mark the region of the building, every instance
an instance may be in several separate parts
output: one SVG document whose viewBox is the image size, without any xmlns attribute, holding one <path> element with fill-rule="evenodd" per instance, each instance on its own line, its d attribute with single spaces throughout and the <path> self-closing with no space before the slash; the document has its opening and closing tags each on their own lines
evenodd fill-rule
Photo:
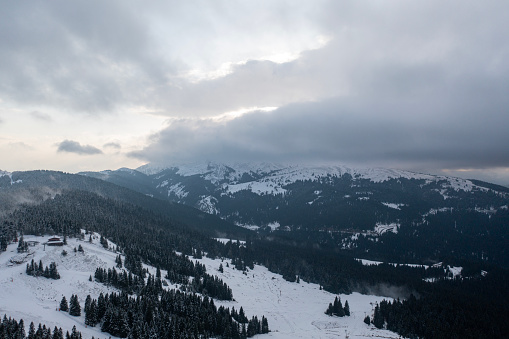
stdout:
<svg viewBox="0 0 509 339">
<path fill-rule="evenodd" d="M 46 244 L 49 246 L 63 246 L 64 244 L 60 237 L 55 236 L 50 238 L 49 238 Z"/>
</svg>

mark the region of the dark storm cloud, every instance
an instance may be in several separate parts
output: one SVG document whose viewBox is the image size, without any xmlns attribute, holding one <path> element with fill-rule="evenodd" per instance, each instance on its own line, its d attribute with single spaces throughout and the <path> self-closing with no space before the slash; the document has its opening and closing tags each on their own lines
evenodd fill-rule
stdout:
<svg viewBox="0 0 509 339">
<path fill-rule="evenodd" d="M 488 118 L 480 111 L 466 111 L 461 115 L 450 116 L 447 111 L 465 108 L 460 106 L 427 105 L 423 107 L 410 103 L 404 105 L 383 101 L 363 102 L 350 100 L 332 99 L 319 103 L 297 104 L 288 106 L 269 113 L 251 113 L 227 122 L 184 120 L 173 122 L 167 129 L 152 137 L 152 144 L 143 150 L 130 155 L 158 163 L 163 159 L 168 162 L 189 161 L 203 159 L 234 160 L 311 161 L 333 161 L 369 165 L 373 164 L 407 168 L 412 166 L 430 169 L 449 168 L 480 168 L 509 166 L 509 134 L 505 132 L 507 119 L 501 115 Z M 414 113 L 423 117 L 416 120 Z"/>
<path fill-rule="evenodd" d="M 57 152 L 62 152 L 75 153 L 81 155 L 87 155 L 102 154 L 103 152 L 99 149 L 93 146 L 89 145 L 82 145 L 78 142 L 70 140 L 64 140 L 58 144 L 58 147 Z"/>
</svg>

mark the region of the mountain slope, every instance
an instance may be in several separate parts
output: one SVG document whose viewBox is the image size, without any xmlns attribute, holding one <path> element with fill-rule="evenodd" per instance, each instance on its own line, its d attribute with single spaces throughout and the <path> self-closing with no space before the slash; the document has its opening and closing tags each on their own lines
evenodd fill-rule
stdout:
<svg viewBox="0 0 509 339">
<path fill-rule="evenodd" d="M 285 165 L 269 163 L 241 163 L 221 164 L 209 162 L 169 167 L 148 165 L 130 171 L 122 170 L 109 172 L 102 176 L 103 180 L 128 183 L 129 187 L 143 187 L 143 191 L 158 191 L 154 195 L 163 196 L 169 200 L 189 205 L 233 223 L 262 232 L 275 231 L 290 231 L 286 236 L 300 242 L 307 241 L 327 247 L 349 250 L 355 255 L 367 255 L 373 259 L 417 261 L 442 259 L 449 256 L 471 260 L 485 260 L 509 266 L 509 255 L 505 250 L 509 237 L 508 223 L 509 189 L 483 182 L 390 169 L 356 169 L 343 166 L 319 166 Z"/>
<path fill-rule="evenodd" d="M 90 192 L 98 195 L 138 206 L 171 218 L 177 222 L 192 228 L 200 229 L 213 235 L 225 236 L 229 234 L 244 237 L 250 232 L 209 214 L 202 212 L 191 207 L 162 200 L 98 179 L 80 175 L 51 171 L 28 171 L 22 172 L 5 173 L 0 179 L 0 215 L 10 212 L 22 204 L 39 204 L 48 199 L 54 198 L 58 194 L 68 191 L 81 191 Z"/>
</svg>

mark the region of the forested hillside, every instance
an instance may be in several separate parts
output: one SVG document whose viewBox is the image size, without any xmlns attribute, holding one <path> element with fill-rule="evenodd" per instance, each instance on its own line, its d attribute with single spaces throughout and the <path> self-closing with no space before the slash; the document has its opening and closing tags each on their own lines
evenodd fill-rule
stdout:
<svg viewBox="0 0 509 339">
<path fill-rule="evenodd" d="M 214 225 L 207 229 L 203 224 L 192 224 L 193 220 L 203 220 L 198 211 L 186 219 L 164 207 L 175 205 L 86 177 L 82 184 L 92 183 L 102 190 L 95 191 L 86 185 L 80 189 L 60 188 L 49 196 L 35 203 L 17 204 L 15 209 L 0 218 L 2 244 L 7 244 L 21 234 L 57 234 L 67 238 L 82 237 L 83 241 L 89 240 L 84 233 L 97 232 L 105 238 L 101 242 L 108 246 L 107 239 L 117 245 L 112 250 L 125 254 L 124 266 L 135 276 L 145 276 L 142 263 L 151 265 L 167 272 L 165 278 L 179 286 L 180 290 L 204 295 L 218 300 L 236 298 L 230 287 L 188 257 L 228 258 L 235 268 L 248 274 L 255 264 L 263 265 L 273 272 L 281 274 L 286 280 L 295 282 L 301 279 L 318 284 L 325 290 L 335 293 L 360 292 L 410 300 L 408 303 L 396 304 L 390 309 L 384 304 L 383 317 L 400 319 L 406 326 L 396 325 L 389 319 L 384 326 L 405 335 L 417 335 L 431 338 L 450 337 L 491 337 L 507 332 L 505 319 L 509 316 L 509 281 L 507 271 L 486 261 L 475 261 L 452 257 L 437 265 L 417 266 L 385 264 L 366 266 L 352 256 L 352 251 L 343 251 L 327 244 L 333 232 L 319 232 L 324 241 L 317 242 L 303 231 L 289 232 L 284 230 L 255 232 L 243 229 L 237 234 L 245 238 L 245 242 L 230 242 L 222 243 L 212 239 Z M 117 286 L 128 293 L 161 293 L 154 277 L 149 278 L 151 288 L 142 289 L 137 285 L 123 283 Z M 420 320 L 427 322 L 438 318 L 443 325 L 432 332 L 423 332 Z M 116 286 L 118 281 L 103 272 L 94 278 Z M 450 276 L 450 265 L 460 266 L 460 276 Z M 117 309 L 134 302 L 122 297 L 116 305 Z M 104 192 L 117 189 L 121 199 L 109 197 Z M 40 188 L 27 187 L 23 188 L 28 192 L 41 192 Z M 199 325 L 207 333 L 215 333 L 206 325 Z M 18 184 L 13 184 L 2 192 L 5 198 L 10 188 Z M 72 175 L 61 175 L 73 183 Z M 379 243 L 391 237 L 380 237 Z M 12 189 L 13 194 L 18 194 L 20 190 Z M 236 226 L 225 226 L 235 231 Z M 216 222 L 220 226 L 227 221 Z M 193 211 L 189 206 L 185 211 Z M 377 317 L 376 327 L 380 325 Z"/>
</svg>

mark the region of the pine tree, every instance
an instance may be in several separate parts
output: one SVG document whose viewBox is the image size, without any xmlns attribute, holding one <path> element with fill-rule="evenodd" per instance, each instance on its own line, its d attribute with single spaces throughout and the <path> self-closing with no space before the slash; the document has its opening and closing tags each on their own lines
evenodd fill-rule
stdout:
<svg viewBox="0 0 509 339">
<path fill-rule="evenodd" d="M 345 316 L 350 316 L 350 310 L 349 305 L 347 300 L 345 300 L 344 311 Z"/>
<path fill-rule="evenodd" d="M 115 263 L 116 261 L 116 267 L 118 268 L 122 268 L 122 261 L 120 253 L 116 258 Z"/>
<path fill-rule="evenodd" d="M 27 338 L 28 339 L 35 339 L 36 329 L 35 331 L 35 326 L 33 322 L 31 322 L 29 328 L 29 332 Z"/>
<path fill-rule="evenodd" d="M 81 314 L 81 307 L 79 303 L 77 295 L 72 295 L 70 300 L 69 309 L 69 314 L 73 316 L 80 316 Z"/>
<path fill-rule="evenodd" d="M 89 306 L 85 310 L 85 324 L 89 326 L 94 327 L 97 323 L 97 306 L 96 301 L 95 299 L 90 302 Z"/>
<path fill-rule="evenodd" d="M 78 332 L 75 325 L 74 325 L 72 329 L 71 335 L 70 338 L 73 339 L 80 339 L 81 337 L 81 336 L 80 332 Z"/>
<path fill-rule="evenodd" d="M 24 322 L 23 319 L 20 319 L 18 328 L 15 339 L 19 339 L 17 338 L 24 339 L 26 337 L 25 328 Z"/>
<path fill-rule="evenodd" d="M 69 309 L 68 303 L 65 297 L 66 296 L 63 296 L 60 303 L 60 310 L 63 311 L 67 312 Z"/>
<path fill-rule="evenodd" d="M 384 319 L 380 311 L 378 304 L 375 307 L 374 311 L 373 322 L 374 326 L 378 328 L 379 329 L 383 328 L 384 323 Z"/>
<path fill-rule="evenodd" d="M 263 315 L 262 318 L 262 324 L 261 333 L 264 334 L 269 333 L 269 327 L 267 317 L 266 319 Z"/>
<path fill-rule="evenodd" d="M 52 339 L 62 339 L 64 338 L 63 335 L 61 328 L 59 330 L 55 325 L 54 331 L 53 329 L 53 334 Z"/>
<path fill-rule="evenodd" d="M 49 268 L 49 277 L 53 279 L 60 279 L 60 275 L 57 270 L 57 267 L 55 262 L 51 262 Z"/>
</svg>

